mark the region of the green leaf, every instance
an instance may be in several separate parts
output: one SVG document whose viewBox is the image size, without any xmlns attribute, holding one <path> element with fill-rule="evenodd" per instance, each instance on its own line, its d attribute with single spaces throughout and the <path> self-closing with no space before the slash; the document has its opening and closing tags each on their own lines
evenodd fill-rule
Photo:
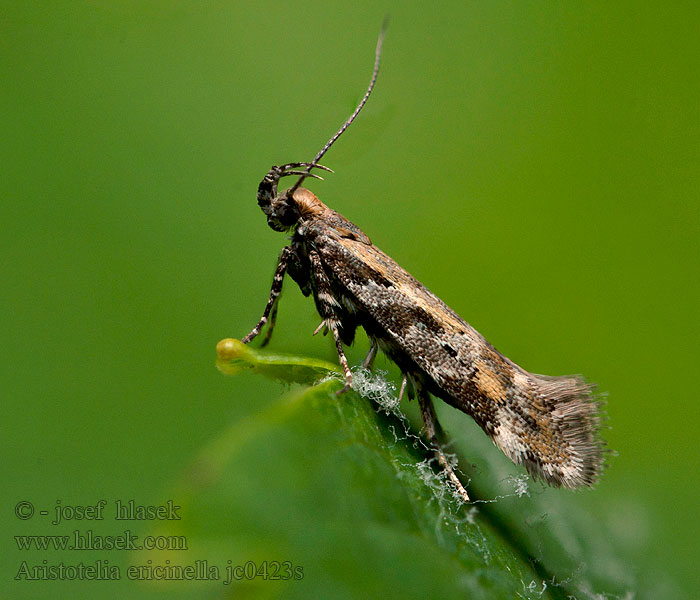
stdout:
<svg viewBox="0 0 700 600">
<path fill-rule="evenodd" d="M 333 379 L 308 387 L 301 387 L 283 395 L 255 415 L 232 424 L 203 449 L 172 493 L 182 510 L 182 520 L 162 522 L 155 535 L 186 535 L 189 552 L 168 551 L 137 554 L 133 562 L 140 564 L 150 558 L 154 564 L 191 564 L 195 558 L 219 568 L 219 579 L 191 583 L 195 597 L 263 597 L 304 598 L 418 597 L 503 598 L 565 598 L 573 593 L 571 584 L 552 574 L 531 547 L 544 545 L 541 533 L 526 539 L 533 530 L 517 526 L 533 507 L 526 494 L 506 494 L 518 504 L 479 500 L 469 505 L 461 504 L 435 467 L 431 454 L 401 414 L 376 410 L 372 402 L 353 391 L 336 397 L 341 382 Z M 217 365 L 226 374 L 246 370 L 287 381 L 307 382 L 332 373 L 336 366 L 315 359 L 269 354 L 251 349 L 234 340 L 221 340 Z M 355 378 L 362 389 L 381 399 L 392 392 L 383 379 L 371 379 L 365 371 L 358 371 Z M 225 584 L 228 567 L 242 566 L 251 576 L 254 566 L 259 576 Z M 285 572 L 303 576 L 286 580 L 270 581 L 271 574 Z M 590 590 L 590 581 L 581 575 L 579 566 L 577 588 Z M 517 508 L 504 516 L 493 509 L 498 504 Z M 564 572 L 573 577 L 565 560 Z"/>
</svg>

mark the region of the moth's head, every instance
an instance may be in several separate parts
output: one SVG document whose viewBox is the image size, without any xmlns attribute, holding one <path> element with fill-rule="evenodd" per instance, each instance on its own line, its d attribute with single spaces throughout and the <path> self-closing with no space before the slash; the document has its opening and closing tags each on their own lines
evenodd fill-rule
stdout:
<svg viewBox="0 0 700 600">
<path fill-rule="evenodd" d="M 260 202 L 259 197 L 259 205 L 267 217 L 267 223 L 273 230 L 282 232 L 287 230 L 298 222 L 300 215 L 293 197 L 285 192 L 269 201 Z"/>
<path fill-rule="evenodd" d="M 286 231 L 299 222 L 312 217 L 323 212 L 326 208 L 314 194 L 307 189 L 298 187 L 301 180 L 296 185 L 277 195 L 277 183 L 280 178 L 289 175 L 301 175 L 300 171 L 290 169 L 290 167 L 307 166 L 311 163 L 293 163 L 282 167 L 273 167 L 259 184 L 257 198 L 259 206 L 266 216 L 268 224 L 273 230 L 282 232 Z M 304 176 L 321 178 L 313 174 L 303 173 Z M 311 165 L 319 168 L 328 169 L 319 165 Z"/>
<path fill-rule="evenodd" d="M 297 223 L 322 214 L 327 208 L 311 191 L 305 188 L 299 188 L 295 190 L 289 189 L 282 193 L 272 201 L 267 208 L 261 204 L 262 211 L 267 215 L 268 225 L 275 231 L 286 231 Z"/>
</svg>

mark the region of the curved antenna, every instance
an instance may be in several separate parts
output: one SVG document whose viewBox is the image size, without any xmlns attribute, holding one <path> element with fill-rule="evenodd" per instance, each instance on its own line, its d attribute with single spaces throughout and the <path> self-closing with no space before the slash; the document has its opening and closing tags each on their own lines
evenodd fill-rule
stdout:
<svg viewBox="0 0 700 600">
<path fill-rule="evenodd" d="M 291 196 L 301 184 L 308 175 L 311 170 L 318 162 L 355 119 L 367 101 L 374 87 L 378 75 L 383 41 L 389 20 L 388 14 L 384 19 L 382 25 L 378 38 L 375 53 L 375 60 L 373 72 L 370 83 L 364 96 L 349 118 L 343 124 L 318 153 L 308 167 L 306 167 L 306 171 L 293 186 L 288 190 L 287 194 Z"/>
</svg>

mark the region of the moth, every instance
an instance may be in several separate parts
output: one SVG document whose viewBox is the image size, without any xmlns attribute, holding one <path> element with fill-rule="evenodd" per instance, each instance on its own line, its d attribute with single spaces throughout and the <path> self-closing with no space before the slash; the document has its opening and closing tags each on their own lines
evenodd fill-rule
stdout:
<svg viewBox="0 0 700 600">
<path fill-rule="evenodd" d="M 269 330 L 263 344 L 268 343 L 276 318 L 279 298 L 285 274 L 296 282 L 305 296 L 312 296 L 322 321 L 314 334 L 322 329 L 332 334 L 346 382 L 339 395 L 351 388 L 352 376 L 343 347 L 352 344 L 357 327 L 363 327 L 371 343 L 364 366 L 370 369 L 378 348 L 397 364 L 403 374 L 400 399 L 408 388 L 408 396 L 417 398 L 425 426 L 424 431 L 445 473 L 465 502 L 470 498 L 441 448 L 438 436 L 440 429 L 430 396 L 435 396 L 472 417 L 500 449 L 516 464 L 523 465 L 534 478 L 540 478 L 550 485 L 571 488 L 594 485 L 603 467 L 603 444 L 599 436 L 601 410 L 592 386 L 579 376 L 552 377 L 530 373 L 499 353 L 487 340 L 427 288 L 372 243 L 369 237 L 356 225 L 321 202 L 311 191 L 300 186 L 306 177 L 321 178 L 311 170 L 332 171 L 318 162 L 361 111 L 376 83 L 384 32 L 383 27 L 376 46 L 374 69 L 368 89 L 356 109 L 311 162 L 294 162 L 272 167 L 259 184 L 256 198 L 272 230 L 291 233 L 290 242 L 281 252 L 266 307 L 259 322 L 242 341 L 246 344 L 255 338 L 269 321 Z M 299 176 L 294 186 L 278 193 L 278 181 L 287 176 Z"/>
</svg>

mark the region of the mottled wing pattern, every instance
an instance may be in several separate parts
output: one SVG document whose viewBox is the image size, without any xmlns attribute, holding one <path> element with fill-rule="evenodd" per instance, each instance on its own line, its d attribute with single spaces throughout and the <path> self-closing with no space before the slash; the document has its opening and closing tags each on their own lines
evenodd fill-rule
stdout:
<svg viewBox="0 0 700 600">
<path fill-rule="evenodd" d="M 345 301 L 371 317 L 391 343 L 407 354 L 443 393 L 439 394 L 443 399 L 472 416 L 501 450 L 517 464 L 523 464 L 534 477 L 543 477 L 548 483 L 572 488 L 595 483 L 602 466 L 602 444 L 598 436 L 600 407 L 593 395 L 592 387 L 579 377 L 550 377 L 529 373 L 502 355 L 457 314 L 388 256 L 371 244 L 364 234 L 360 236 L 346 227 L 334 227 L 319 220 L 309 224 L 307 239 L 319 254 L 330 279 L 345 297 Z"/>
</svg>

